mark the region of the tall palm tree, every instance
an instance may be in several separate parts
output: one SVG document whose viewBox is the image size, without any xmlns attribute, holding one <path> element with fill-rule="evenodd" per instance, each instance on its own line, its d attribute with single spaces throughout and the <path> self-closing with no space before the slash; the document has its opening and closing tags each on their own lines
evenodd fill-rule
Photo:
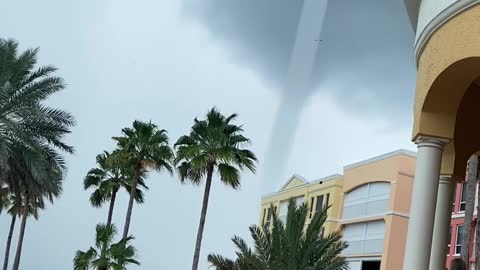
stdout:
<svg viewBox="0 0 480 270">
<path fill-rule="evenodd" d="M 123 166 L 114 160 L 114 156 L 106 151 L 103 154 L 97 155 L 96 159 L 98 166 L 90 170 L 84 180 L 84 189 L 86 190 L 92 188 L 96 188 L 90 197 L 90 203 L 95 207 L 101 207 L 106 202 L 110 202 L 106 226 L 111 226 L 112 219 L 117 193 L 123 187 L 127 192 L 131 192 L 132 173 L 130 168 Z M 137 187 L 136 189 L 134 198 L 137 203 L 144 203 L 144 198 L 143 191 Z M 144 182 L 144 172 L 141 172 L 141 176 L 139 180 L 138 185 L 146 189 L 148 189 Z"/>
<path fill-rule="evenodd" d="M 246 168 L 254 173 L 256 169 L 255 163 L 257 159 L 254 153 L 243 147 L 249 144 L 250 140 L 242 135 L 243 131 L 242 126 L 235 125 L 231 122 L 238 116 L 234 113 L 228 117 L 223 116 L 219 111 L 214 108 L 208 112 L 205 120 L 194 119 L 194 125 L 192 126 L 190 134 L 180 137 L 176 143 L 177 155 L 175 161 L 181 182 L 190 181 L 196 184 L 200 184 L 201 180 L 205 177 L 206 181 L 199 226 L 198 229 L 192 266 L 192 270 L 197 270 L 198 266 L 201 246 L 213 173 L 218 170 L 221 182 L 235 189 L 240 188 L 240 171 Z"/>
<path fill-rule="evenodd" d="M 9 257 L 12 238 L 18 213 L 19 206 L 14 203 L 17 201 L 15 198 L 12 198 L 13 194 L 9 194 L 9 196 L 5 196 L 4 195 L 2 204 L 4 209 L 7 209 L 7 212 L 12 216 L 8 235 L 6 244 L 4 262 L 3 266 L 3 270 L 7 270 L 8 266 Z"/>
<path fill-rule="evenodd" d="M 3 262 L 3 270 L 7 270 L 8 268 L 8 262 L 10 258 L 10 249 L 12 242 L 13 230 L 14 232 L 16 221 L 18 216 L 22 214 L 21 210 L 23 209 L 23 205 L 18 205 L 17 202 L 23 200 L 17 200 L 12 193 L 11 195 L 10 193 L 9 200 L 9 204 L 8 211 L 7 211 L 12 217 L 10 224 L 10 228 L 8 232 L 7 243 L 5 249 L 5 258 Z M 29 211 L 28 215 L 34 217 L 32 218 L 38 219 L 39 215 L 39 208 L 29 207 Z"/>
<path fill-rule="evenodd" d="M 99 224 L 96 228 L 96 232 L 95 247 L 91 247 L 86 251 L 82 251 L 78 250 L 73 261 L 74 266 L 73 270 L 87 270 L 91 269 L 96 270 L 126 270 L 127 265 L 131 264 L 140 265 L 139 261 L 136 260 L 136 251 L 134 247 L 129 244 L 134 238 L 131 236 L 123 239 L 116 243 L 112 243 L 117 232 L 115 226 L 112 225 L 108 226 Z"/>
<path fill-rule="evenodd" d="M 3 270 L 7 270 L 9 261 L 11 245 L 12 238 L 16 223 L 17 216 L 21 215 L 22 205 L 17 204 L 18 202 L 22 202 L 22 200 L 18 200 L 14 198 L 15 194 L 9 194 L 9 196 L 5 196 L 4 199 L 9 202 L 4 202 L 5 209 L 7 209 L 7 213 L 11 215 L 11 221 L 8 235 L 6 244 L 4 262 L 3 266 Z M 33 217 L 38 220 L 39 216 L 39 209 L 30 207 L 28 215 Z"/>
<path fill-rule="evenodd" d="M 235 236 L 232 240 L 237 249 L 237 259 L 233 260 L 225 258 L 217 254 L 212 254 L 207 257 L 212 266 L 219 270 L 251 270 L 258 269 L 293 270 L 315 269 L 322 270 L 349 270 L 347 261 L 341 256 L 341 252 L 347 247 L 347 244 L 341 240 L 341 234 L 337 231 L 324 236 L 322 232 L 327 216 L 328 206 L 314 216 L 309 224 L 305 228 L 305 223 L 309 211 L 308 207 L 305 203 L 297 207 L 295 200 L 290 200 L 288 208 L 287 220 L 285 224 L 274 215 L 271 227 L 259 227 L 254 225 L 249 228 L 254 242 L 254 247 L 253 251 L 244 240 L 239 237 Z"/>
<path fill-rule="evenodd" d="M 478 164 L 478 156 L 474 153 L 470 158 L 468 162 L 467 177 L 465 185 L 466 185 L 466 193 L 465 220 L 463 228 L 463 233 L 461 253 L 461 257 L 465 262 L 469 262 L 469 258 L 470 250 L 469 250 L 471 239 L 471 232 L 472 224 L 474 209 L 475 197 L 477 184 Z"/>
<path fill-rule="evenodd" d="M 161 130 L 154 124 L 149 122 L 133 121 L 133 128 L 126 128 L 122 129 L 123 137 L 112 137 L 117 143 L 118 151 L 116 155 L 118 160 L 133 170 L 133 179 L 124 227 L 123 238 L 127 238 L 131 219 L 134 199 L 136 195 L 136 190 L 142 173 L 151 170 L 160 171 L 165 170 L 172 174 L 172 166 L 170 165 L 174 156 L 172 149 L 168 144 L 168 138 L 166 130 Z"/>
<path fill-rule="evenodd" d="M 74 118 L 67 112 L 49 107 L 43 104 L 48 97 L 65 88 L 62 78 L 54 76 L 56 68 L 52 66 L 45 66 L 36 68 L 38 49 L 30 49 L 18 54 L 18 43 L 13 40 L 0 39 L 0 183 L 3 191 L 6 186 L 9 193 L 15 194 L 16 204 L 23 206 L 19 211 L 22 218 L 18 245 L 13 270 L 19 269 L 20 258 L 27 217 L 31 211 L 43 207 L 44 198 L 51 201 L 61 193 L 62 172 L 66 167 L 63 158 L 56 150 L 60 150 L 69 153 L 73 153 L 73 148 L 63 142 L 63 137 L 70 132 L 70 128 L 74 125 Z M 0 202 L 4 196 L 8 193 L 0 192 Z"/>
<path fill-rule="evenodd" d="M 17 249 L 14 261 L 13 270 L 19 270 L 20 261 L 27 219 L 31 212 L 33 216 L 38 218 L 38 211 L 45 208 L 45 201 L 53 202 L 54 198 L 58 197 L 63 190 L 62 185 L 64 175 L 65 165 L 62 158 L 59 155 L 56 160 L 49 160 L 41 153 L 27 149 L 17 148 L 15 155 L 11 156 L 9 164 L 10 170 L 10 174 L 17 178 L 19 184 L 16 188 L 16 196 L 19 196 L 19 205 L 21 206 L 19 214 L 21 221 Z M 10 181 L 12 184 L 16 181 Z"/>
<path fill-rule="evenodd" d="M 1 181 L 5 177 L 4 173 L 8 171 L 7 162 L 8 157 L 18 145 L 47 154 L 52 152 L 52 147 L 69 153 L 73 153 L 73 148 L 62 141 L 64 135 L 70 133 L 70 129 L 75 123 L 73 116 L 64 111 L 45 106 L 43 102 L 53 94 L 64 89 L 65 85 L 61 78 L 54 76 L 56 68 L 52 66 L 45 66 L 36 68 L 38 49 L 29 49 L 19 54 L 17 41 L 0 39 L 0 151 Z"/>
</svg>

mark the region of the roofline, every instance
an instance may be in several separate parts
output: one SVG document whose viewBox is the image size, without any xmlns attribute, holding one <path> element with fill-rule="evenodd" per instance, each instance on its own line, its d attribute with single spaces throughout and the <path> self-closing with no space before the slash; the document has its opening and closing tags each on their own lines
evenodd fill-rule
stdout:
<svg viewBox="0 0 480 270">
<path fill-rule="evenodd" d="M 395 151 L 394 151 L 378 156 L 369 159 L 354 163 L 344 166 L 344 171 L 347 170 L 353 169 L 359 167 L 372 163 L 380 161 L 391 158 L 397 156 L 402 156 L 400 155 L 416 158 L 416 152 L 404 149 L 400 149 Z"/>
<path fill-rule="evenodd" d="M 285 190 L 281 190 L 263 195 L 261 198 L 262 200 L 271 197 L 285 193 L 302 188 L 317 184 L 321 181 L 324 182 L 330 181 L 332 180 L 336 180 L 343 177 L 343 175 L 339 174 L 335 174 L 312 181 L 308 182 L 306 182 L 301 185 Z M 294 174 L 287 182 L 288 183 L 294 177 L 298 177 Z"/>
<path fill-rule="evenodd" d="M 286 187 L 292 180 L 296 178 L 297 179 L 301 181 L 305 184 L 309 182 L 307 179 L 300 175 L 295 173 L 279 188 L 279 192 L 280 191 Z"/>
</svg>

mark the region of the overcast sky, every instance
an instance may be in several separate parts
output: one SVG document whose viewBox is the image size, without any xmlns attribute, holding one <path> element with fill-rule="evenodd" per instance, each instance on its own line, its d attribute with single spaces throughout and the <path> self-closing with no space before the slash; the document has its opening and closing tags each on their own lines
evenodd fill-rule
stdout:
<svg viewBox="0 0 480 270">
<path fill-rule="evenodd" d="M 301 0 L 234 0 L 132 1 L 113 0 L 55 1 L 0 1 L 0 38 L 15 38 L 23 48 L 40 47 L 40 63 L 55 65 L 68 84 L 66 91 L 53 97 L 48 103 L 74 113 L 78 123 L 67 141 L 76 147 L 76 154 L 68 158 L 69 170 L 62 196 L 42 214 L 39 221 L 28 220 L 21 265 L 24 270 L 71 269 L 74 252 L 93 245 L 95 224 L 105 221 L 108 208 L 96 209 L 90 207 L 88 200 L 90 192 L 82 190 L 82 181 L 87 171 L 95 165 L 95 156 L 102 151 L 113 149 L 112 136 L 119 135 L 122 128 L 130 125 L 134 119 L 151 121 L 168 130 L 172 142 L 189 131 L 194 116 L 202 117 L 211 106 L 216 106 L 225 114 L 236 112 L 260 160 L 258 174 L 243 174 L 241 191 L 233 191 L 217 182 L 213 185 L 203 243 L 200 269 L 207 269 L 206 256 L 213 251 L 232 256 L 233 249 L 230 238 L 235 234 L 248 238 L 248 226 L 258 221 L 261 194 L 276 190 L 295 172 L 311 180 L 342 171 L 344 165 L 400 148 L 415 149 L 410 141 L 415 73 L 413 61 L 413 32 L 401 0 L 340 0 L 330 1 L 309 92 L 296 125 L 284 172 L 266 188 L 261 188 L 265 153 L 272 136 L 271 129 L 280 102 L 301 9 Z M 149 178 L 145 204 L 134 207 L 131 231 L 136 237 L 134 244 L 138 249 L 142 266 L 133 269 L 190 269 L 203 192 L 203 187 L 181 185 L 175 177 L 154 173 Z M 122 227 L 128 198 L 124 195 L 118 199 L 114 220 L 118 227 Z M 10 219 L 2 214 L 0 221 L 0 254 L 4 254 L 4 245 Z"/>
</svg>

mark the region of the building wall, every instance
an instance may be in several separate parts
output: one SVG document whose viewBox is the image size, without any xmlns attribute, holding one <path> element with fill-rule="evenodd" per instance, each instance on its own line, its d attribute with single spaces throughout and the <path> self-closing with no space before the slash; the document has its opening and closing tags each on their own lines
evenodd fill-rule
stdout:
<svg viewBox="0 0 480 270">
<path fill-rule="evenodd" d="M 367 254 L 372 256 L 376 256 L 380 255 L 382 259 L 381 270 L 401 270 L 403 266 L 403 259 L 405 251 L 405 241 L 408 228 L 408 216 L 413 185 L 413 177 L 415 169 L 415 158 L 407 155 L 395 155 L 384 159 L 372 160 L 366 163 L 360 163 L 356 165 L 346 166 L 344 173 L 344 182 L 343 193 L 345 194 L 362 186 L 370 183 L 381 182 L 386 182 L 390 183 L 390 192 L 387 212 L 380 216 L 366 217 L 346 221 L 342 219 L 342 224 L 363 223 L 373 220 L 382 219 L 385 221 L 385 229 L 383 254 Z M 342 201 L 342 210 L 344 201 Z"/>
<path fill-rule="evenodd" d="M 379 221 L 384 222 L 383 240 L 383 252 L 375 253 L 362 252 L 357 254 L 343 254 L 351 262 L 354 269 L 364 261 L 382 260 L 381 270 L 401 270 L 403 265 L 408 219 L 415 166 L 415 160 L 414 153 L 404 150 L 400 150 L 374 158 L 353 164 L 344 167 L 343 175 L 336 175 L 310 182 L 298 175 L 292 176 L 279 191 L 263 197 L 260 224 L 264 224 L 265 220 L 264 215 L 271 206 L 275 207 L 278 214 L 280 202 L 300 196 L 305 196 L 305 200 L 310 207 L 313 199 L 320 195 L 330 194 L 329 203 L 331 207 L 329 211 L 325 231 L 327 233 L 343 229 L 350 224 L 357 228 L 363 224 L 368 236 L 368 226 L 373 222 L 372 226 L 379 225 Z M 366 185 L 375 185 L 375 183 L 389 183 L 389 190 L 385 210 L 372 216 L 356 216 L 348 219 L 342 218 L 345 198 L 349 193 Z M 371 243 L 379 244 L 377 238 L 373 238 Z M 367 236 L 364 241 L 367 245 L 370 241 Z M 366 204 L 370 203 L 368 196 Z M 372 186 L 368 186 L 368 193 Z M 365 203 L 360 203 L 361 208 Z M 381 197 L 380 201 L 386 200 Z M 315 198 L 313 202 L 315 206 Z"/>
<path fill-rule="evenodd" d="M 456 245 L 458 237 L 457 232 L 457 226 L 465 226 L 465 218 L 464 211 L 461 210 L 461 203 L 462 191 L 463 183 L 457 183 L 455 188 L 455 192 L 454 205 L 452 213 L 452 219 L 450 225 L 451 230 L 450 239 L 450 246 L 448 249 L 448 253 L 446 263 L 447 268 L 449 268 L 451 261 L 455 258 L 460 257 L 460 254 L 457 254 L 456 249 Z M 471 225 L 471 230 L 470 237 L 471 239 L 469 248 L 470 258 L 469 260 L 472 264 L 475 260 L 472 255 L 474 247 L 473 247 L 475 240 L 475 226 L 477 218 L 477 213 L 475 208 L 473 221 Z"/>
<path fill-rule="evenodd" d="M 324 205 L 326 202 L 327 193 L 329 198 L 328 204 L 332 206 L 328 211 L 328 216 L 325 228 L 325 233 L 329 233 L 338 230 L 339 226 L 338 220 L 340 211 L 338 201 L 340 198 L 341 188 L 343 184 L 343 177 L 340 175 L 335 175 L 328 177 L 311 182 L 307 182 L 306 180 L 298 176 L 292 176 L 279 192 L 267 195 L 262 198 L 262 203 L 260 220 L 259 224 L 264 224 L 266 217 L 267 216 L 263 214 L 268 212 L 267 208 L 276 207 L 277 215 L 279 210 L 281 202 L 287 201 L 291 198 L 295 198 L 300 196 L 304 196 L 305 200 L 309 207 L 309 209 L 312 209 L 312 197 L 314 201 L 313 207 L 315 207 L 317 195 L 318 196 L 324 195 Z M 309 218 L 307 222 L 311 221 Z"/>
</svg>

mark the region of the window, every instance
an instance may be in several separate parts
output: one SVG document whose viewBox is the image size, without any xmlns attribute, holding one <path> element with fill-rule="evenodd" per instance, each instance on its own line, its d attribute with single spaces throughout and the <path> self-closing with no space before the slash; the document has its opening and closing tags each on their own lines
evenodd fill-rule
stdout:
<svg viewBox="0 0 480 270">
<path fill-rule="evenodd" d="M 319 195 L 321 196 L 317 196 L 317 200 L 316 204 L 315 213 L 321 212 L 323 207 L 323 201 L 324 195 Z"/>
<path fill-rule="evenodd" d="M 271 206 L 269 207 L 264 209 L 262 222 L 263 226 L 267 227 L 271 227 L 270 226 L 272 222 L 273 216 L 276 212 L 277 211 L 277 207 L 275 206 Z"/>
<path fill-rule="evenodd" d="M 462 189 L 460 205 L 460 210 L 458 211 L 465 211 L 466 201 L 467 190 L 467 186 L 466 184 L 462 184 Z"/>
<path fill-rule="evenodd" d="M 278 217 L 285 225 L 288 213 L 288 206 L 289 200 L 285 200 L 280 202 L 280 207 L 278 215 Z M 297 207 L 303 203 L 304 201 L 304 196 L 300 196 L 295 198 L 294 199 L 296 203 Z"/>
<path fill-rule="evenodd" d="M 346 194 L 344 203 L 343 214 L 343 218 L 348 219 L 376 215 L 385 213 L 387 211 L 390 192 L 390 183 L 380 182 L 375 183 L 370 183 L 359 187 L 353 190 Z"/>
<path fill-rule="evenodd" d="M 310 206 L 310 218 L 312 218 L 314 206 L 314 199 L 316 198 L 312 197 L 311 199 Z"/>
<path fill-rule="evenodd" d="M 271 214 L 271 209 L 273 208 L 269 207 L 269 208 L 265 210 L 267 210 L 266 219 L 264 223 L 265 228 L 266 227 L 270 227 L 272 212 Z"/>
<path fill-rule="evenodd" d="M 325 206 L 328 207 L 329 205 L 329 199 L 330 195 L 328 192 L 326 195 L 326 201 Z"/>
<path fill-rule="evenodd" d="M 450 226 L 449 229 L 448 239 L 447 250 L 447 257 L 450 253 L 451 242 L 452 234 L 452 226 Z"/>
<path fill-rule="evenodd" d="M 345 225 L 343 232 L 343 239 L 349 244 L 348 248 L 344 250 L 343 254 L 363 254 L 382 253 L 383 251 L 384 234 L 385 228 L 385 223 L 382 219 L 382 221 L 376 221 L 364 223 L 350 224 Z"/>
<path fill-rule="evenodd" d="M 457 255 L 461 253 L 462 244 L 463 232 L 463 225 L 457 227 L 457 233 L 455 249 L 455 254 Z"/>
<path fill-rule="evenodd" d="M 264 208 L 263 211 L 262 221 L 262 225 L 265 225 L 266 220 L 266 216 L 267 208 Z"/>
<path fill-rule="evenodd" d="M 453 189 L 453 193 L 452 206 L 452 213 L 456 212 L 455 211 L 456 195 L 457 185 L 455 184 Z"/>
</svg>

